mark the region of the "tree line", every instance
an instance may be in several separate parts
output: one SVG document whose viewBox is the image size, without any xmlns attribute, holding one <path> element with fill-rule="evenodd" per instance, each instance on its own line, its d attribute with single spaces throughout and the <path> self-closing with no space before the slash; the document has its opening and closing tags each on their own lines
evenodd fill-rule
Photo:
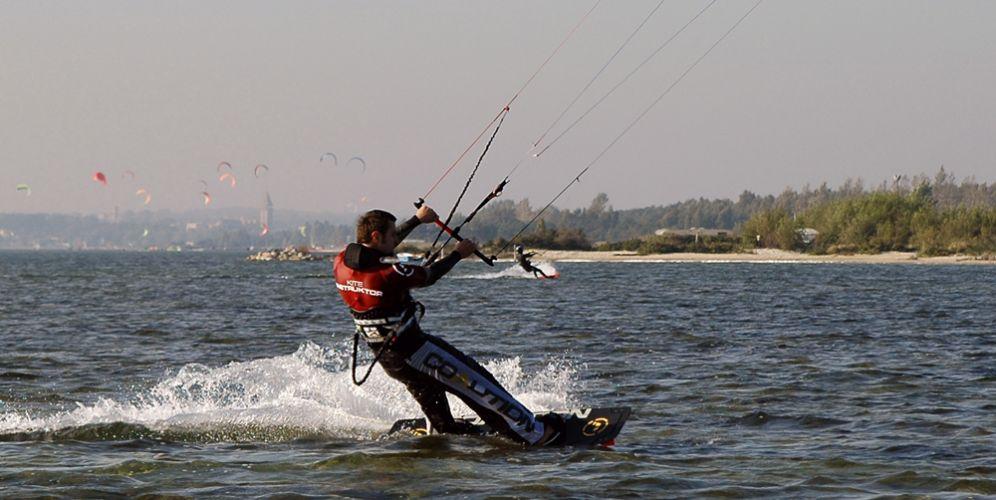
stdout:
<svg viewBox="0 0 996 500">
<path fill-rule="evenodd" d="M 698 198 L 671 204 L 621 210 L 614 210 L 606 193 L 597 194 L 586 208 L 570 209 L 550 208 L 515 240 L 529 247 L 553 249 L 624 249 L 649 253 L 683 251 L 730 252 L 759 246 L 819 252 L 913 250 L 929 254 L 992 251 L 992 208 L 996 206 L 996 184 L 979 183 L 970 178 L 959 181 L 942 167 L 934 176 L 899 176 L 871 187 L 851 178 L 835 189 L 824 183 L 815 188 L 787 189 L 776 196 L 743 191 L 736 200 Z M 88 216 L 0 214 L 0 247 L 56 246 L 71 241 L 74 246 L 139 248 L 143 246 L 177 244 L 212 249 L 243 249 L 247 247 L 299 245 L 336 247 L 354 239 L 353 225 L 324 221 L 298 222 L 299 226 L 275 231 L 261 238 L 251 220 L 201 224 L 195 229 L 175 218 L 153 220 L 143 215 L 126 216 L 118 224 Z M 493 251 L 505 246 L 541 209 L 526 200 L 495 200 L 461 231 Z M 653 235 L 661 228 L 681 229 L 704 228 L 729 230 L 743 237 L 696 237 L 684 235 Z M 432 241 L 437 233 L 433 225 L 422 225 L 410 238 Z M 805 228 L 817 229 L 819 235 L 807 245 L 799 230 Z M 455 227 L 464 218 L 458 212 L 450 224 Z"/>
<path fill-rule="evenodd" d="M 991 240 L 991 223 L 996 202 L 996 186 L 968 178 L 960 181 L 943 167 L 934 175 L 898 176 L 868 188 L 861 179 L 849 179 L 835 189 L 824 183 L 815 188 L 806 186 L 798 190 L 787 188 L 780 194 L 763 196 L 744 190 L 736 200 L 698 198 L 672 204 L 624 210 L 613 209 L 606 194 L 599 193 L 586 208 L 569 210 L 552 207 L 517 240 L 528 246 L 552 249 L 578 249 L 631 250 L 647 253 L 686 251 L 723 253 L 753 248 L 758 246 L 819 252 L 870 252 L 894 250 L 919 251 L 928 254 L 991 251 L 996 247 Z M 499 248 L 539 212 L 525 199 L 520 201 L 500 200 L 485 208 L 466 228 L 464 233 Z M 728 236 L 653 235 L 661 228 L 682 229 L 701 228 L 722 229 L 741 234 L 741 239 Z M 808 245 L 800 230 L 806 228 L 816 229 L 820 234 Z"/>
<path fill-rule="evenodd" d="M 743 225 L 742 244 L 818 253 L 875 253 L 887 251 L 914 251 L 922 255 L 989 254 L 996 252 L 996 205 L 945 197 L 953 193 L 936 184 L 922 183 L 910 191 L 876 191 L 817 205 L 794 214 L 781 206 L 755 214 Z M 803 237 L 806 227 L 816 231 L 810 242 Z"/>
</svg>

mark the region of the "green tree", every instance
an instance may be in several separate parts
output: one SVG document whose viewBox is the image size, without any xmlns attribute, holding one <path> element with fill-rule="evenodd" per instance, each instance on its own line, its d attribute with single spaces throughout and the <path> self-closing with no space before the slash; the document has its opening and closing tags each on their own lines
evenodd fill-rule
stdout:
<svg viewBox="0 0 996 500">
<path fill-rule="evenodd" d="M 753 215 L 744 225 L 742 231 L 743 244 L 748 247 L 756 246 L 789 250 L 801 249 L 802 244 L 798 231 L 801 227 L 792 218 L 784 208 L 776 208 Z"/>
</svg>

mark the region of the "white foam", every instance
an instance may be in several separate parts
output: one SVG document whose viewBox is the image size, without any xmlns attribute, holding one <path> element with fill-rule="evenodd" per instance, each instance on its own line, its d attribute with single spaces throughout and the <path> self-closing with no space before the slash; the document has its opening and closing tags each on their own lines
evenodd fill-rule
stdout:
<svg viewBox="0 0 996 500">
<path fill-rule="evenodd" d="M 103 398 L 89 405 L 80 404 L 74 409 L 41 416 L 12 411 L 0 412 L 0 433 L 47 431 L 97 424 L 121 422 L 142 425 L 155 431 L 176 430 L 209 430 L 229 427 L 286 428 L 339 436 L 372 437 L 386 430 L 397 419 L 422 415 L 418 406 L 400 383 L 388 377 L 378 365 L 367 382 L 359 388 L 352 383 L 348 363 L 350 351 L 345 348 L 340 352 L 307 341 L 293 354 L 249 361 L 232 362 L 218 368 L 191 363 L 168 375 L 147 391 L 120 399 Z M 571 399 L 571 387 L 578 372 L 564 361 L 550 362 L 532 376 L 524 372 L 517 357 L 483 363 L 507 389 L 529 408 L 539 411 L 575 406 L 577 402 Z M 469 415 L 471 410 L 451 395 L 450 402 L 454 415 Z"/>
<path fill-rule="evenodd" d="M 505 278 L 528 279 L 538 279 L 533 273 L 525 271 L 517 264 L 498 272 L 458 276 L 454 277 L 457 279 L 496 279 Z M 534 266 L 538 268 L 549 276 L 554 276 L 559 274 L 555 267 L 549 262 L 542 261 L 534 263 Z"/>
</svg>

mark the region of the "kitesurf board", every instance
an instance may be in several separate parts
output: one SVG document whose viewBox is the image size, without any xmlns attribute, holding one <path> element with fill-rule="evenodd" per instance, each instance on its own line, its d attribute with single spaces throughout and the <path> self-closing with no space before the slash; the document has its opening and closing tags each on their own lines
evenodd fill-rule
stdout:
<svg viewBox="0 0 996 500">
<path fill-rule="evenodd" d="M 578 409 L 560 412 L 555 412 L 563 418 L 563 426 L 561 436 L 546 446 L 593 446 L 614 444 L 614 439 L 620 432 L 631 412 L 630 407 Z M 387 435 L 404 435 L 422 436 L 430 434 L 425 417 L 398 420 L 392 426 Z M 478 416 L 457 418 L 458 422 L 471 423 L 482 435 L 494 433 Z"/>
</svg>

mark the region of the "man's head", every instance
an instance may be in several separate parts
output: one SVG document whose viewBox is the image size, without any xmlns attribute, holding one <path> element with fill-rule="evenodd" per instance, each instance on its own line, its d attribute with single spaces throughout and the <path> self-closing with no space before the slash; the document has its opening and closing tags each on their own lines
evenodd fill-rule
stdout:
<svg viewBox="0 0 996 500">
<path fill-rule="evenodd" d="M 396 217 L 388 212 L 381 210 L 372 210 L 361 215 L 357 222 L 356 236 L 358 243 L 385 253 L 392 253 L 398 242 L 397 232 L 395 227 Z"/>
<path fill-rule="evenodd" d="M 524 251 L 524 246 L 520 244 L 516 244 L 514 248 L 515 252 L 519 253 L 523 253 Z"/>
</svg>

